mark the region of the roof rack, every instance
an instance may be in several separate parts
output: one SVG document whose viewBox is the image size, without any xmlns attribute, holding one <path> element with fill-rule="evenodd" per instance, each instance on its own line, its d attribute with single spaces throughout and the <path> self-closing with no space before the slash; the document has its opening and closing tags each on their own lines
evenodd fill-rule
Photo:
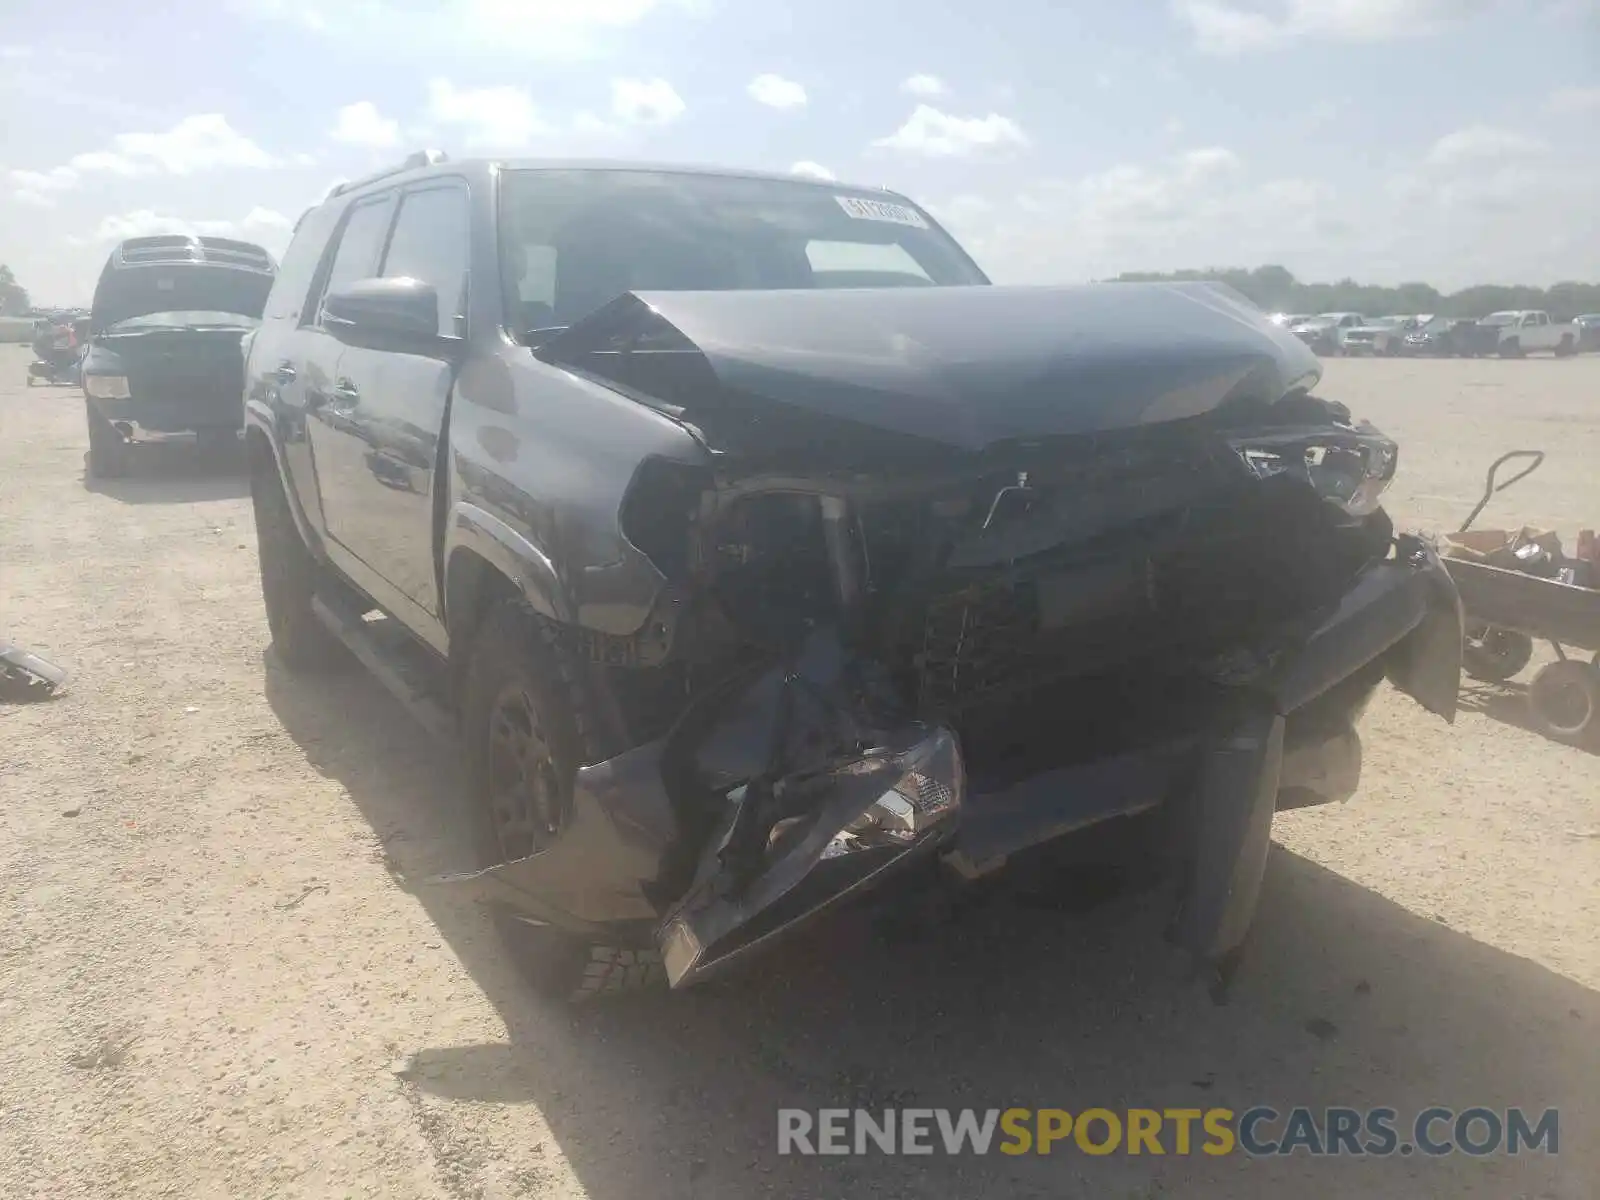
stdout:
<svg viewBox="0 0 1600 1200">
<path fill-rule="evenodd" d="M 442 150 L 424 149 L 407 156 L 399 165 L 381 170 L 358 179 L 342 182 L 333 186 L 325 197 L 324 201 L 395 175 L 423 167 L 434 165 L 448 161 L 448 157 Z"/>
</svg>

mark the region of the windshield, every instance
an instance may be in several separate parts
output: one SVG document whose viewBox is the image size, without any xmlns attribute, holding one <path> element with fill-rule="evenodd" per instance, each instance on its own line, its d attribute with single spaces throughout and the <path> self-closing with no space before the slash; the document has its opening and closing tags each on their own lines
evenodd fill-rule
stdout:
<svg viewBox="0 0 1600 1200">
<path fill-rule="evenodd" d="M 216 328 L 253 329 L 259 324 L 258 319 L 242 314 L 210 310 L 184 310 L 152 313 L 126 319 L 109 326 L 106 333 L 133 333 L 159 329 Z"/>
<path fill-rule="evenodd" d="M 1514 312 L 1501 312 L 1492 314 L 1480 320 L 1479 324 L 1486 326 L 1507 326 L 1515 324 L 1518 318 L 1518 314 Z"/>
<path fill-rule="evenodd" d="M 1404 325 L 1410 318 L 1403 316 L 1387 316 L 1373 319 L 1368 322 L 1369 326 L 1379 328 L 1394 328 Z"/>
<path fill-rule="evenodd" d="M 656 171 L 523 169 L 507 171 L 502 182 L 501 259 L 509 322 L 518 333 L 570 325 L 625 292 L 649 291 L 982 285 L 989 282 L 963 251 L 919 209 L 894 198 L 804 182 Z"/>
</svg>

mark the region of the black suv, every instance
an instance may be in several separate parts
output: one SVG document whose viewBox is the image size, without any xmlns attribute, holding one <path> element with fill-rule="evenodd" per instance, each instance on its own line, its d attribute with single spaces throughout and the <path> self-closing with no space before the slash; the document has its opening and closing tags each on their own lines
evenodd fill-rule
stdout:
<svg viewBox="0 0 1600 1200">
<path fill-rule="evenodd" d="M 336 191 L 301 219 L 248 356 L 246 415 L 265 607 L 279 659 L 309 672 L 355 656 L 463 754 L 477 870 L 432 881 L 492 905 L 543 981 L 578 999 L 664 973 L 675 986 L 698 980 L 891 874 L 971 880 L 1032 845 L 1112 818 L 1138 818 L 1175 847 L 1185 883 L 1175 939 L 1206 963 L 1230 964 L 1253 915 L 1275 809 L 1348 797 L 1361 770 L 1355 721 L 1386 676 L 1447 720 L 1454 716 L 1462 638 L 1458 596 L 1428 544 L 1394 532 L 1378 501 L 1398 462 L 1395 443 L 1309 391 L 1320 370 L 1310 351 L 1243 301 L 1205 285 L 995 286 L 922 208 L 895 194 L 789 177 L 646 166 L 444 160 L 428 154 Z"/>
<path fill-rule="evenodd" d="M 277 272 L 273 258 L 260 246 L 228 238 L 161 235 L 127 239 L 113 249 L 100 275 L 89 319 L 90 346 L 82 364 L 91 475 L 106 477 L 123 473 L 128 443 L 182 438 L 210 442 L 236 442 L 241 430 L 242 341 L 257 323 Z"/>
</svg>

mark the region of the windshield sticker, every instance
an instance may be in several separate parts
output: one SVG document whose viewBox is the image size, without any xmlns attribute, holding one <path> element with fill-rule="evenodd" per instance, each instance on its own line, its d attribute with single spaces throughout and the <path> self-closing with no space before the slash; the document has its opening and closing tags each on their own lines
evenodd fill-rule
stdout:
<svg viewBox="0 0 1600 1200">
<path fill-rule="evenodd" d="M 893 223 L 920 229 L 930 228 L 925 218 L 915 210 L 906 206 L 879 200 L 848 196 L 834 196 L 840 206 L 847 215 L 855 219 Z"/>
</svg>

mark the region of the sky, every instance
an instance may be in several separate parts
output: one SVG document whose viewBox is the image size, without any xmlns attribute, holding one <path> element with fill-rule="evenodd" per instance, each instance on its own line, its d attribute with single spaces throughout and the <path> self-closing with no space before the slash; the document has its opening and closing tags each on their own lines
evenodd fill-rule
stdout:
<svg viewBox="0 0 1600 1200">
<path fill-rule="evenodd" d="M 1600 0 L 1123 0 L 1122 4 L 1028 0 L 989 5 L 867 0 L 169 0 L 162 8 L 83 0 L 65 21 L 46 0 L 5 0 L 0 17 L 0 257 L 40 304 L 86 303 L 109 247 L 125 236 L 182 230 L 246 237 L 281 255 L 296 217 L 332 186 L 433 146 L 454 156 L 592 157 L 721 165 L 817 175 L 901 191 L 931 209 L 1000 283 L 1076 282 L 1129 271 L 1282 263 L 1302 279 L 1432 283 L 1446 291 L 1481 282 L 1600 281 Z"/>
</svg>

